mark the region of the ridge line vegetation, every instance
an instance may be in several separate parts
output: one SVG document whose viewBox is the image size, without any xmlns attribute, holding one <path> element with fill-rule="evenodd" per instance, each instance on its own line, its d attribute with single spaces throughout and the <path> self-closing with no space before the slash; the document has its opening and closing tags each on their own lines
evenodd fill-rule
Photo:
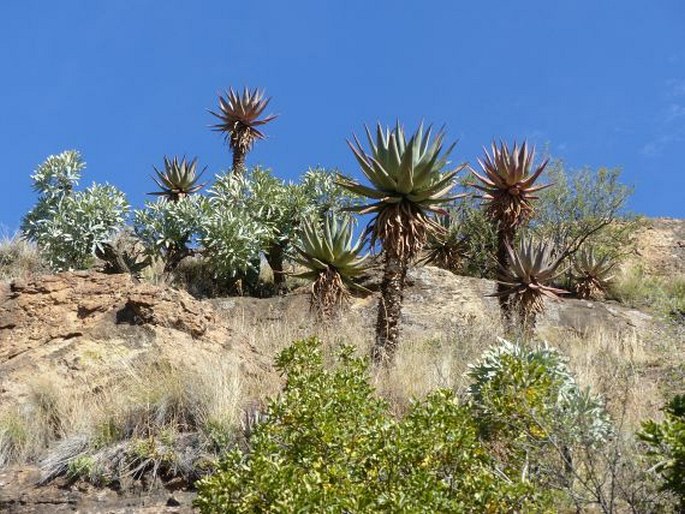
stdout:
<svg viewBox="0 0 685 514">
<path fill-rule="evenodd" d="M 131 479 L 182 477 L 189 485 L 199 479 L 197 505 L 202 512 L 558 512 L 593 508 L 605 512 L 663 512 L 685 506 L 682 398 L 667 399 L 663 420 L 624 423 L 627 414 L 612 404 L 629 379 L 616 377 L 620 392 L 605 386 L 600 395 L 580 385 L 566 356 L 540 340 L 535 323 L 549 301 L 570 294 L 582 299 L 615 299 L 634 306 L 652 302 L 679 334 L 685 317 L 685 278 L 651 279 L 624 265 L 641 220 L 625 211 L 632 189 L 620 182 L 620 169 L 566 171 L 563 162 L 546 157 L 540 163 L 528 143 L 493 142 L 475 168 L 449 161 L 455 145 L 447 145 L 445 132 L 420 125 L 410 134 L 401 126 L 366 128 L 364 145 L 355 134 L 348 144 L 365 179 L 363 183 L 337 170 L 309 169 L 296 181 L 284 181 L 266 169 L 246 164 L 250 150 L 276 115 L 263 115 L 271 100 L 262 90 L 246 88 L 220 95 L 214 130 L 222 133 L 232 153 L 232 167 L 201 184 L 197 158 L 163 156 L 163 170 L 153 167 L 156 199 L 132 211 L 123 192 L 108 184 L 78 189 L 86 164 L 75 149 L 49 156 L 31 176 L 38 200 L 23 218 L 19 237 L 0 244 L 0 276 L 9 279 L 44 270 L 97 269 L 184 288 L 196 297 L 280 295 L 308 281 L 316 328 L 330 337 L 330 343 L 292 333 L 293 345 L 277 352 L 276 368 L 285 378 L 261 397 L 258 406 L 248 407 L 236 366 L 206 362 L 199 374 L 161 364 L 131 371 L 129 387 L 88 425 L 76 421 L 82 414 L 73 398 L 58 398 L 43 384 L 33 384 L 28 402 L 0 408 L 0 465 L 28 460 L 41 461 L 46 482 L 60 476 L 104 485 Z M 494 279 L 504 338 L 494 345 L 492 326 L 469 356 L 455 354 L 476 338 L 471 334 L 449 344 L 431 341 L 406 345 L 402 335 L 402 311 L 408 271 L 415 265 L 432 264 L 454 273 Z M 352 294 L 370 295 L 378 288 L 374 343 L 350 346 L 334 332 Z M 406 356 L 433 347 L 450 356 L 440 364 L 458 369 L 459 379 L 414 380 L 426 387 L 418 394 L 392 395 L 402 373 L 418 378 Z M 603 335 L 594 354 L 629 375 L 609 348 L 613 336 Z M 576 347 L 591 341 L 588 335 L 572 341 Z"/>
</svg>

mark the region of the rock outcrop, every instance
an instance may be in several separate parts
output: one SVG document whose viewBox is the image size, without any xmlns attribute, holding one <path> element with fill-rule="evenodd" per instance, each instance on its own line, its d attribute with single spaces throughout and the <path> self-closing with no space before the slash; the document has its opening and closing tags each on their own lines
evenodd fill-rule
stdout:
<svg viewBox="0 0 685 514">
<path fill-rule="evenodd" d="M 685 220 L 670 218 L 655 218 L 646 220 L 645 225 L 637 234 L 637 255 L 634 261 L 641 264 L 647 273 L 655 275 L 667 276 L 675 274 L 685 274 Z"/>
<path fill-rule="evenodd" d="M 270 371 L 271 361 L 250 345 L 246 337 L 234 333 L 230 320 L 238 320 L 246 326 L 263 327 L 273 323 L 293 322 L 315 330 L 307 315 L 308 301 L 306 288 L 286 296 L 265 299 L 247 298 L 228 298 L 199 301 L 182 291 L 135 281 L 127 275 L 109 275 L 92 272 L 74 272 L 41 277 L 25 282 L 15 282 L 0 290 L 0 403 L 20 400 L 29 393 L 27 383 L 40 374 L 56 374 L 67 387 L 88 393 L 106 384 L 137 360 L 160 360 L 191 367 L 202 358 L 235 360 L 246 373 Z M 476 320 L 493 326 L 493 334 L 498 332 L 499 316 L 497 301 L 487 295 L 494 290 L 494 282 L 458 276 L 436 268 L 424 267 L 410 270 L 402 317 L 403 338 L 417 340 L 444 337 Z M 169 492 L 159 491 L 152 496 L 132 492 L 121 498 L 111 491 L 78 490 L 53 486 L 35 489 L 31 468 L 0 472 L 0 508 L 12 512 L 70 512 L 76 510 L 92 512 L 191 512 L 190 496 L 182 498 L 182 508 L 169 507 Z M 650 316 L 613 304 L 567 299 L 559 302 L 548 302 L 546 314 L 539 320 L 539 331 L 565 329 L 580 332 L 608 326 L 615 330 L 646 330 L 652 322 Z M 363 332 L 362 336 L 371 340 L 375 321 L 378 292 L 363 298 L 356 298 L 342 323 L 355 323 Z"/>
<path fill-rule="evenodd" d="M 37 278 L 24 283 L 14 282 L 0 292 L 0 404 L 5 396 L 21 397 L 28 376 L 53 371 L 78 388 L 85 382 L 91 387 L 106 382 L 123 367 L 140 358 L 161 359 L 193 366 L 193 356 L 214 355 L 218 358 L 238 360 L 244 368 L 266 365 L 258 354 L 246 344 L 231 340 L 229 327 L 219 319 L 210 303 L 196 300 L 184 292 L 165 287 L 136 282 L 129 275 L 111 275 L 92 272 L 69 272 Z"/>
</svg>

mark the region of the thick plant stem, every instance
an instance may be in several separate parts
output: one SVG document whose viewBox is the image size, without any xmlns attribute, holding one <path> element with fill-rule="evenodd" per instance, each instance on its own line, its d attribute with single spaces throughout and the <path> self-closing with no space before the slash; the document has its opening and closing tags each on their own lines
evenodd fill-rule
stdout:
<svg viewBox="0 0 685 514">
<path fill-rule="evenodd" d="M 284 271 L 284 255 L 283 246 L 279 243 L 275 243 L 270 247 L 266 256 L 267 261 L 273 272 L 273 282 L 275 291 L 281 293 L 285 288 L 285 281 L 286 277 Z"/>
<path fill-rule="evenodd" d="M 245 173 L 246 169 L 246 153 L 243 149 L 238 146 L 234 146 L 232 150 L 233 150 L 233 173 L 241 175 Z"/>
<path fill-rule="evenodd" d="M 172 278 L 175 271 L 178 267 L 183 259 L 192 254 L 185 244 L 175 244 L 170 247 L 167 253 L 163 272 L 166 282 L 171 281 Z"/>
<path fill-rule="evenodd" d="M 375 364 L 388 364 L 392 361 L 399 339 L 399 327 L 407 267 L 407 263 L 398 257 L 386 252 L 383 278 L 381 285 L 381 297 L 379 302 L 376 329 L 376 341 L 371 353 Z"/>
<path fill-rule="evenodd" d="M 497 233 L 497 252 L 496 257 L 498 265 L 498 279 L 503 278 L 501 269 L 507 269 L 509 265 L 509 258 L 507 246 L 513 247 L 515 236 L 515 232 L 513 228 L 499 226 Z M 513 307 L 510 296 L 505 295 L 498 296 L 502 319 L 506 331 L 512 330 L 512 315 Z M 507 286 L 498 282 L 496 286 L 496 290 L 498 294 L 507 289 Z"/>
</svg>

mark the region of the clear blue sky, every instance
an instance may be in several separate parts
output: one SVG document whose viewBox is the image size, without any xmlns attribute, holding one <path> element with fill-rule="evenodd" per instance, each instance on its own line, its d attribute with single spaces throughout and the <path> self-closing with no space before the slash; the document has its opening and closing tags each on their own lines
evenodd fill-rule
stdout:
<svg viewBox="0 0 685 514">
<path fill-rule="evenodd" d="M 208 130 L 218 91 L 230 86 L 261 86 L 273 97 L 271 111 L 281 116 L 266 128 L 269 140 L 258 142 L 247 161 L 271 167 L 279 176 L 294 177 L 316 164 L 358 172 L 344 140 L 366 123 L 402 121 L 410 127 L 422 119 L 447 126 L 449 137 L 461 139 L 453 158 L 474 162 L 491 138 L 528 138 L 572 166 L 623 166 L 625 180 L 638 188 L 631 208 L 647 215 L 685 217 L 685 4 L 682 0 L 601 2 L 595 0 L 543 1 L 264 1 L 256 2 L 148 0 L 92 1 L 6 0 L 0 6 L 3 27 L 0 37 L 0 111 L 3 190 L 0 196 L 0 223 L 13 230 L 34 201 L 29 174 L 47 155 L 74 148 L 82 152 L 88 164 L 84 183 L 108 181 L 123 189 L 138 207 L 153 187 L 149 175 L 165 154 L 196 156 L 213 173 L 228 167 L 231 154 L 219 135 Z"/>
</svg>

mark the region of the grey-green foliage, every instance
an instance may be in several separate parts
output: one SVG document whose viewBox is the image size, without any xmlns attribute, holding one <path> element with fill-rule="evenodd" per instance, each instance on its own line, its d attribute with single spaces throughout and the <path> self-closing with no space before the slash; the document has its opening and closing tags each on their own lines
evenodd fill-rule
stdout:
<svg viewBox="0 0 685 514">
<path fill-rule="evenodd" d="M 170 253 L 194 244 L 199 230 L 201 217 L 206 210 L 206 198 L 191 195 L 180 199 L 174 203 L 161 198 L 155 201 L 148 201 L 143 209 L 135 210 L 133 214 L 133 220 L 135 233 L 142 241 L 152 255 L 164 258 L 168 257 Z"/>
<path fill-rule="evenodd" d="M 206 213 L 201 219 L 198 240 L 203 252 L 203 258 L 217 278 L 230 280 L 240 276 L 252 273 L 256 274 L 259 270 L 260 260 L 260 254 L 265 242 L 272 233 L 268 227 L 260 223 L 245 210 L 232 204 L 229 200 L 217 191 L 210 191 Z"/>
<path fill-rule="evenodd" d="M 328 213 L 335 213 L 355 202 L 353 197 L 334 183 L 335 173 L 322 169 L 307 170 L 299 182 L 285 181 L 275 176 L 268 170 L 257 167 L 244 174 L 227 173 L 218 176 L 209 193 L 212 214 L 207 218 L 206 235 L 202 240 L 204 245 L 214 249 L 206 254 L 207 258 L 220 260 L 221 250 L 231 251 L 229 247 L 220 242 L 218 235 L 230 233 L 243 241 L 242 233 L 251 237 L 251 249 L 256 257 L 252 262 L 257 264 L 260 250 L 276 273 L 282 271 L 283 259 L 291 249 L 303 222 L 314 217 L 322 218 Z M 238 235 L 237 229 L 243 227 Z"/>
<path fill-rule="evenodd" d="M 600 249 L 612 257 L 620 257 L 630 250 L 631 237 L 637 226 L 637 221 L 626 212 L 626 204 L 633 192 L 633 188 L 621 182 L 621 170 L 617 168 L 601 168 L 594 170 L 588 167 L 568 172 L 562 160 L 556 160 L 547 167 L 545 179 L 553 186 L 540 192 L 534 218 L 529 226 L 540 237 L 550 241 L 558 248 L 565 248 L 605 222 L 614 221 L 587 238 L 586 243 Z"/>
<path fill-rule="evenodd" d="M 540 458 L 535 467 L 541 480 L 550 480 L 557 476 L 554 470 L 555 460 L 558 468 L 568 468 L 572 462 L 565 462 L 577 447 L 588 449 L 605 442 L 612 432 L 612 425 L 601 399 L 578 386 L 567 364 L 567 359 L 558 351 L 545 345 L 535 348 L 529 348 L 521 344 L 501 340 L 500 344 L 486 351 L 478 362 L 469 366 L 468 376 L 471 380 L 469 391 L 472 407 L 479 422 L 483 438 L 506 443 L 508 459 L 507 466 L 534 472 L 530 465 Z M 546 455 L 552 455 L 550 459 L 542 459 Z"/>
<path fill-rule="evenodd" d="M 101 247 L 102 243 L 108 240 L 113 233 L 124 224 L 129 207 L 125 194 L 113 186 L 96 184 L 80 191 L 75 190 L 85 166 L 79 152 L 71 150 L 49 157 L 39 166 L 31 177 L 34 189 L 39 195 L 38 203 L 23 217 L 21 229 L 26 238 L 37 243 L 45 259 L 54 271 L 85 268 L 92 264 L 94 250 Z"/>
<path fill-rule="evenodd" d="M 181 260 L 195 251 L 199 251 L 214 277 L 221 280 L 232 279 L 241 274 L 258 270 L 260 251 L 266 235 L 266 229 L 256 222 L 241 206 L 233 204 L 230 200 L 219 192 L 210 189 L 209 196 L 191 195 L 172 202 L 162 199 L 147 203 L 144 209 L 134 211 L 134 224 L 136 233 L 144 243 L 151 255 L 162 258 L 168 264 L 167 271 L 173 271 Z"/>
<path fill-rule="evenodd" d="M 219 176 L 210 191 L 210 195 L 213 199 L 213 207 L 218 207 L 235 212 L 239 211 L 246 214 L 251 218 L 259 222 L 264 231 L 262 243 L 266 247 L 270 242 L 288 238 L 291 234 L 292 226 L 299 213 L 307 207 L 305 198 L 299 192 L 294 184 L 285 182 L 275 176 L 268 170 L 257 167 L 242 175 L 230 172 Z"/>
<path fill-rule="evenodd" d="M 234 210 L 243 211 L 262 225 L 265 232 L 264 246 L 271 244 L 287 244 L 295 237 L 302 222 L 313 215 L 317 215 L 322 218 L 329 212 L 335 213 L 354 203 L 354 197 L 335 184 L 335 173 L 320 168 L 307 170 L 299 183 L 286 181 L 274 176 L 270 170 L 257 167 L 242 175 L 231 173 L 219 175 L 209 195 L 215 198 L 215 204 Z"/>
<path fill-rule="evenodd" d="M 309 204 L 313 206 L 315 212 L 322 221 L 329 214 L 337 214 L 359 203 L 360 198 L 352 193 L 347 189 L 337 184 L 336 179 L 340 172 L 336 170 L 329 170 L 319 167 L 311 168 L 304 173 L 300 182 L 299 187 L 306 198 Z"/>
<path fill-rule="evenodd" d="M 161 200 L 146 203 L 145 208 L 134 212 L 135 233 L 144 241 L 151 254 L 169 261 L 179 260 L 195 251 L 199 252 L 215 278 L 228 280 L 247 275 L 256 276 L 260 263 L 260 254 L 264 253 L 268 258 L 276 247 L 282 256 L 290 247 L 290 241 L 295 237 L 302 221 L 315 214 L 322 215 L 330 211 L 335 212 L 354 201 L 334 184 L 335 173 L 320 169 L 306 171 L 300 183 L 287 182 L 273 175 L 269 170 L 255 168 L 244 174 L 227 173 L 218 175 L 215 182 L 205 195 L 191 195 L 176 202 Z"/>
</svg>

